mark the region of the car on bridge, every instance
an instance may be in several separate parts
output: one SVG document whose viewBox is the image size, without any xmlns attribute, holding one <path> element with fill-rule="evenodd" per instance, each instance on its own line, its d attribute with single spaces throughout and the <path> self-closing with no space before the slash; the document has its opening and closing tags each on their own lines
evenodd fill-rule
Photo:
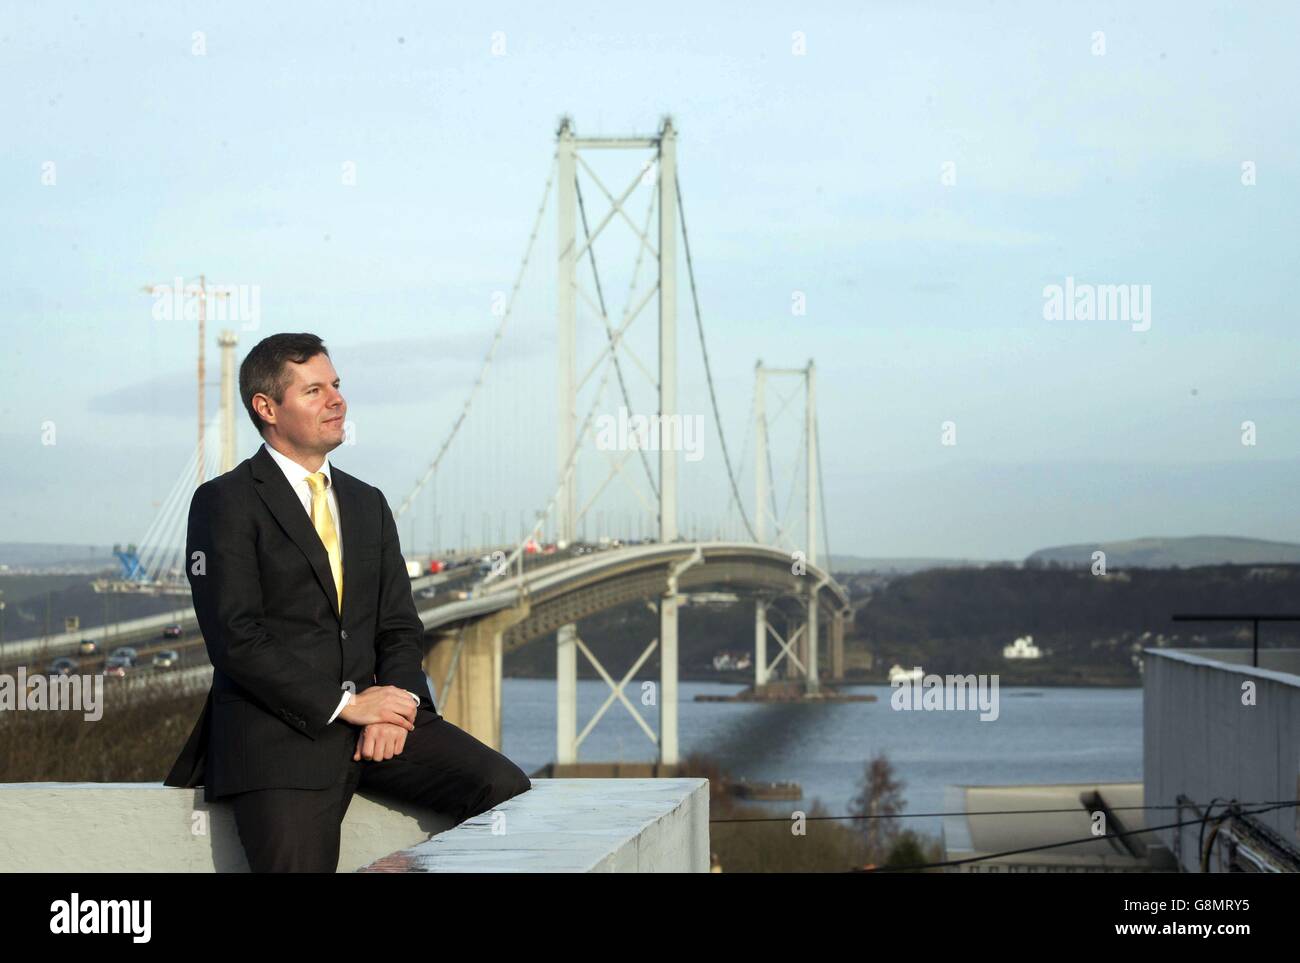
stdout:
<svg viewBox="0 0 1300 963">
<path fill-rule="evenodd" d="M 183 633 L 182 628 L 179 624 L 167 625 L 163 630 L 162 637 L 165 638 L 181 638 Z"/>
<path fill-rule="evenodd" d="M 81 655 L 93 655 L 99 653 L 99 648 L 97 643 L 91 639 L 85 638 L 80 641 L 78 649 Z"/>
<path fill-rule="evenodd" d="M 133 667 L 138 659 L 138 650 L 130 646 L 120 646 L 110 653 L 108 661 L 119 660 L 125 660 L 129 667 Z"/>
<path fill-rule="evenodd" d="M 52 661 L 46 669 L 46 675 L 55 676 L 67 676 L 75 673 L 79 667 L 79 663 L 76 660 L 69 657 L 60 657 Z"/>
<path fill-rule="evenodd" d="M 120 678 L 125 677 L 134 666 L 133 660 L 123 656 L 111 656 L 106 660 L 103 672 L 105 677 L 115 677 Z"/>
<path fill-rule="evenodd" d="M 181 656 L 179 652 L 175 650 L 162 650 L 154 654 L 152 661 L 152 665 L 154 669 L 160 669 L 175 668 L 179 666 L 181 660 Z"/>
</svg>

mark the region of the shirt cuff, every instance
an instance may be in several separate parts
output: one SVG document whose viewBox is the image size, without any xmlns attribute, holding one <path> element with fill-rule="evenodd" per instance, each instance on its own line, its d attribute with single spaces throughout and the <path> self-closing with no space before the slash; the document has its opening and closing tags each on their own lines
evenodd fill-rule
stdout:
<svg viewBox="0 0 1300 963">
<path fill-rule="evenodd" d="M 343 708 L 352 701 L 353 694 L 349 690 L 344 690 L 343 695 L 338 706 L 326 724 L 332 723 L 336 719 Z M 413 697 L 418 707 L 421 703 L 419 696 L 409 690 L 403 690 Z"/>
<path fill-rule="evenodd" d="M 352 698 L 352 694 L 349 690 L 344 690 L 339 705 L 329 719 L 327 724 L 332 723 L 338 716 L 344 707 L 349 704 Z"/>
</svg>

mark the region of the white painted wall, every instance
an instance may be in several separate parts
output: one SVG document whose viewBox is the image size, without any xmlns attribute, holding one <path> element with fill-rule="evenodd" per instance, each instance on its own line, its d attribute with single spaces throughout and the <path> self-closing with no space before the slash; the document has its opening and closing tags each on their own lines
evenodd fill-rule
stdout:
<svg viewBox="0 0 1300 963">
<path fill-rule="evenodd" d="M 1213 798 L 1243 802 L 1293 800 L 1300 796 L 1300 674 L 1300 654 L 1292 650 L 1261 650 L 1261 668 L 1249 666 L 1250 650 L 1194 650 L 1146 649 L 1144 673 L 1144 794 L 1147 805 L 1173 805 L 1180 793 L 1205 808 Z M 1179 857 L 1185 871 L 1199 872 L 1198 825 L 1161 831 L 1162 839 Z M 1298 841 L 1299 808 L 1291 807 L 1255 817 L 1295 845 Z M 1148 811 L 1148 825 L 1176 822 L 1176 810 Z M 1244 681 L 1255 683 L 1255 706 L 1241 704 Z M 1182 819 L 1192 819 L 1196 814 L 1185 810 Z"/>
</svg>

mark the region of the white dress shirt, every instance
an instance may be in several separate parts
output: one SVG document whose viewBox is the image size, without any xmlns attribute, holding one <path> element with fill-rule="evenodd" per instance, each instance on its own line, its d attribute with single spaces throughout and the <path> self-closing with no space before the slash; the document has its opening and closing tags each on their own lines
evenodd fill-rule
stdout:
<svg viewBox="0 0 1300 963">
<path fill-rule="evenodd" d="M 306 479 L 312 472 L 264 442 L 264 447 L 282 471 L 309 516 L 311 510 L 312 490 Z M 326 478 L 326 499 L 333 520 L 341 565 L 343 558 L 343 548 L 337 498 L 333 485 L 329 461 L 327 455 L 319 470 Z M 326 724 L 333 722 L 345 706 L 354 699 L 352 691 L 344 690 L 340 703 Z M 408 692 L 418 705 L 421 699 L 414 693 Z"/>
</svg>

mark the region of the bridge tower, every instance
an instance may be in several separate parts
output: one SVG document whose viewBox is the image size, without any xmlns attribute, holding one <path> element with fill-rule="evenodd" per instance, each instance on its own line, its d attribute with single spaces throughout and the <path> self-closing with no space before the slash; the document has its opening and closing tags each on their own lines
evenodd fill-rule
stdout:
<svg viewBox="0 0 1300 963">
<path fill-rule="evenodd" d="M 577 137 L 570 119 L 564 117 L 557 135 L 558 306 L 558 463 L 561 487 L 557 505 L 558 539 L 573 544 L 578 519 L 575 450 L 578 443 L 576 329 L 577 268 L 582 257 L 587 256 L 596 236 L 580 243 L 577 231 L 577 171 L 583 150 L 655 150 L 658 185 L 658 243 L 653 247 L 620 207 L 637 183 L 636 179 L 620 198 L 606 193 L 612 205 L 607 221 L 619 212 L 646 245 L 657 251 L 658 281 L 658 413 L 661 426 L 680 424 L 677 393 L 677 236 L 676 133 L 670 118 L 665 117 L 658 133 L 651 136 L 614 137 Z M 662 766 L 678 763 L 678 597 L 675 573 L 669 573 L 666 590 L 658 601 L 659 636 L 641 657 L 645 659 L 657 644 L 660 651 L 661 677 L 656 701 L 659 709 L 658 760 Z M 557 765 L 576 764 L 580 737 L 577 730 L 577 659 L 579 647 L 590 660 L 592 655 L 577 637 L 576 624 L 563 625 L 557 632 Z M 678 470 L 676 444 L 659 444 L 658 537 L 662 545 L 678 539 Z M 617 338 L 611 334 L 609 352 L 618 352 Z"/>
<path fill-rule="evenodd" d="M 754 418 L 755 454 L 755 534 L 760 544 L 773 544 L 768 526 L 770 521 L 780 537 L 780 520 L 770 504 L 772 493 L 769 487 L 770 463 L 766 393 L 769 377 L 791 377 L 804 382 L 804 471 L 806 486 L 804 505 L 804 546 L 792 551 L 792 573 L 802 575 L 817 564 L 819 504 L 818 449 L 814 363 L 811 358 L 804 368 L 767 368 L 759 359 L 755 367 Z M 755 610 L 755 688 L 760 688 L 768 684 L 779 660 L 788 656 L 787 678 L 803 677 L 807 694 L 814 695 L 819 691 L 819 596 L 826 583 L 809 575 L 801 603 L 805 610 L 804 622 L 786 640 L 768 619 L 769 599 L 758 598 Z M 842 615 L 836 615 L 832 623 L 833 667 L 837 678 L 842 672 Z M 772 664 L 767 662 L 767 642 L 770 634 L 780 643 L 781 652 Z"/>
</svg>

